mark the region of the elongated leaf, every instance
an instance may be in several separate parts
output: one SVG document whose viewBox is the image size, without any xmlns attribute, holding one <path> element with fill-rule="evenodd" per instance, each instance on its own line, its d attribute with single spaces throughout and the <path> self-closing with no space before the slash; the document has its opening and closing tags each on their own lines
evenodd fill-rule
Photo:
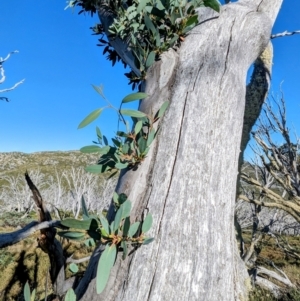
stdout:
<svg viewBox="0 0 300 301">
<path fill-rule="evenodd" d="M 74 263 L 71 263 L 69 267 L 70 271 L 73 273 L 77 273 L 79 269 L 78 270 L 78 266 Z"/>
<path fill-rule="evenodd" d="M 92 86 L 98 94 L 100 94 L 101 97 L 105 99 L 105 96 L 103 92 L 103 87 L 101 84 L 100 86 L 92 85 Z"/>
<path fill-rule="evenodd" d="M 140 222 L 135 222 L 135 223 L 131 225 L 129 230 L 128 233 L 128 237 L 133 237 L 136 233 L 139 228 L 140 224 Z"/>
<path fill-rule="evenodd" d="M 119 170 L 124 169 L 128 167 L 128 163 L 117 163 L 116 165 L 115 163 L 115 168 L 119 169 L 121 169 Z"/>
<path fill-rule="evenodd" d="M 101 213 L 99 216 L 101 224 L 104 229 L 106 233 L 109 233 L 109 225 L 107 220 Z"/>
<path fill-rule="evenodd" d="M 122 219 L 123 219 L 130 216 L 131 206 L 132 206 L 130 201 L 127 199 L 122 205 L 123 209 L 122 210 Z"/>
<path fill-rule="evenodd" d="M 123 249 L 122 259 L 124 260 L 126 257 L 128 253 L 127 245 L 125 241 L 122 241 L 121 244 L 121 246 Z"/>
<path fill-rule="evenodd" d="M 189 17 L 185 25 L 186 27 L 190 26 L 194 24 L 195 26 L 198 22 L 198 15 L 194 15 L 190 17 Z"/>
<path fill-rule="evenodd" d="M 204 5 L 207 7 L 209 7 L 218 12 L 220 12 L 220 3 L 216 0 L 204 0 Z"/>
<path fill-rule="evenodd" d="M 149 68 L 154 63 L 155 59 L 155 55 L 156 55 L 154 51 L 152 51 L 148 56 L 146 62 L 146 68 Z"/>
<path fill-rule="evenodd" d="M 24 297 L 25 301 L 31 301 L 30 298 L 31 300 L 30 295 L 30 288 L 28 282 L 29 281 L 27 281 L 24 287 L 24 291 L 23 294 L 24 292 Z"/>
<path fill-rule="evenodd" d="M 165 112 L 169 105 L 169 101 L 165 101 L 162 105 L 158 112 L 156 114 L 155 118 L 161 118 Z"/>
<path fill-rule="evenodd" d="M 70 218 L 68 219 L 62 220 L 61 223 L 62 225 L 67 227 L 70 228 L 85 230 L 88 230 L 90 227 L 92 219 L 83 220 L 79 220 Z"/>
<path fill-rule="evenodd" d="M 139 4 L 137 8 L 137 12 L 138 14 L 146 7 L 148 0 L 140 0 L 139 3 Z"/>
<path fill-rule="evenodd" d="M 124 222 L 122 230 L 124 238 L 125 237 L 129 236 L 128 235 L 128 232 L 130 228 L 130 218 L 128 217 L 126 217 Z"/>
<path fill-rule="evenodd" d="M 35 301 L 36 289 L 34 289 L 31 294 L 31 298 L 30 299 L 31 301 Z"/>
<path fill-rule="evenodd" d="M 139 118 L 147 116 L 146 115 L 146 114 L 137 110 L 123 109 L 121 110 L 120 111 L 122 115 L 123 115 L 135 117 Z"/>
<path fill-rule="evenodd" d="M 98 138 L 101 139 L 102 139 L 102 134 L 100 129 L 97 125 L 96 127 L 96 133 Z"/>
<path fill-rule="evenodd" d="M 106 245 L 106 247 L 99 260 L 97 269 L 96 284 L 97 293 L 100 294 L 104 289 L 106 285 L 109 278 L 110 271 L 114 264 L 116 256 L 116 246 L 114 245 L 108 246 L 110 245 Z"/>
<path fill-rule="evenodd" d="M 92 122 L 99 117 L 99 116 L 103 110 L 103 108 L 99 108 L 101 109 L 97 109 L 92 112 L 79 124 L 78 129 L 82 128 L 86 126 Z"/>
<path fill-rule="evenodd" d="M 147 238 L 143 241 L 143 245 L 146 245 L 154 241 L 154 238 Z"/>
<path fill-rule="evenodd" d="M 67 292 L 67 294 L 65 296 L 64 301 L 76 301 L 76 296 L 73 289 L 71 287 Z"/>
<path fill-rule="evenodd" d="M 96 145 L 90 145 L 88 146 L 83 147 L 79 150 L 83 153 L 98 153 L 102 155 L 107 154 L 109 152 L 110 148 L 109 146 L 101 147 L 100 147 Z"/>
<path fill-rule="evenodd" d="M 86 234 L 82 232 L 68 231 L 60 231 L 62 232 L 58 232 L 57 234 L 62 237 L 73 240 L 81 240 L 85 235 Z"/>
<path fill-rule="evenodd" d="M 153 220 L 152 216 L 149 212 L 148 214 L 144 220 L 142 226 L 142 232 L 145 233 L 150 230 L 151 226 L 152 226 Z"/>
<path fill-rule="evenodd" d="M 136 93 L 132 93 L 123 98 L 122 103 L 126 103 L 131 102 L 137 100 L 143 99 L 147 97 L 149 95 L 147 94 L 142 92 L 138 92 Z"/>
<path fill-rule="evenodd" d="M 147 143 L 147 147 L 150 146 L 150 145 L 153 141 L 155 137 L 155 133 L 156 133 L 155 129 L 151 129 L 151 130 L 148 136 Z"/>
<path fill-rule="evenodd" d="M 157 35 L 156 34 L 156 30 L 154 25 L 151 20 L 147 14 L 145 14 L 144 17 L 144 21 L 147 28 L 147 29 L 151 31 L 153 36 Z"/>
<path fill-rule="evenodd" d="M 138 141 L 138 145 L 140 153 L 144 153 L 147 147 L 147 141 L 144 137 L 140 137 Z"/>
<path fill-rule="evenodd" d="M 123 205 L 121 205 L 117 212 L 115 216 L 114 223 L 113 233 L 114 232 L 116 232 L 119 228 L 121 223 L 123 211 Z"/>
<path fill-rule="evenodd" d="M 81 201 L 81 206 L 83 215 L 86 215 L 84 216 L 89 217 L 89 215 L 86 204 L 84 198 L 84 197 L 82 194 Z"/>
<path fill-rule="evenodd" d="M 143 126 L 143 122 L 141 120 L 137 122 L 134 129 L 134 133 L 137 135 L 141 130 Z"/>
</svg>

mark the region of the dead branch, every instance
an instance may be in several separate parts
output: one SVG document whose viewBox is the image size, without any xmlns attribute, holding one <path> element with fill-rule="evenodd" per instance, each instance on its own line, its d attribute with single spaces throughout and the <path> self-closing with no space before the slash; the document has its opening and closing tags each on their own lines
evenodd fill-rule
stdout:
<svg viewBox="0 0 300 301">
<path fill-rule="evenodd" d="M 290 36 L 296 34 L 300 34 L 300 30 L 295 31 L 291 32 L 285 31 L 284 32 L 272 35 L 271 34 L 271 39 L 277 38 L 280 37 Z"/>
</svg>

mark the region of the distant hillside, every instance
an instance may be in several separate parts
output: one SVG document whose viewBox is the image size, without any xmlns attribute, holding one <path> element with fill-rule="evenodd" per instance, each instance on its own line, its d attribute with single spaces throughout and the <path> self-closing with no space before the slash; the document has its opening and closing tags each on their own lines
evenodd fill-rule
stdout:
<svg viewBox="0 0 300 301">
<path fill-rule="evenodd" d="M 15 152 L 0 153 L 0 186 L 1 184 L 1 177 L 6 175 L 11 176 L 16 176 L 20 174 L 24 174 L 26 170 L 30 172 L 34 171 L 38 169 L 43 173 L 52 174 L 56 168 L 58 170 L 62 170 L 71 169 L 71 167 L 83 167 L 87 165 L 96 163 L 100 155 L 94 154 L 84 154 L 78 151 L 66 151 L 48 152 L 47 151 L 43 152 L 29 153 Z"/>
</svg>

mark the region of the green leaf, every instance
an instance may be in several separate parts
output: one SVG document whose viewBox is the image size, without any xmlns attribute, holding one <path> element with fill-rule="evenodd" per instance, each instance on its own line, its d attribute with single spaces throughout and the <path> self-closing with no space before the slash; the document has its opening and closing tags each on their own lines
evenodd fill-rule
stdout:
<svg viewBox="0 0 300 301">
<path fill-rule="evenodd" d="M 143 243 L 141 244 L 146 245 L 154 241 L 154 238 L 146 238 L 143 242 Z"/>
<path fill-rule="evenodd" d="M 122 241 L 121 243 L 121 247 L 123 248 L 122 260 L 123 259 L 124 261 L 128 253 L 127 245 L 125 241 Z"/>
<path fill-rule="evenodd" d="M 141 118 L 146 116 L 146 114 L 142 112 L 137 110 L 123 109 L 124 110 L 120 110 L 121 114 L 123 115 L 130 116 L 134 117 Z"/>
<path fill-rule="evenodd" d="M 130 216 L 131 206 L 132 206 L 130 201 L 127 199 L 121 206 L 123 207 L 122 212 L 122 219 L 123 219 Z"/>
<path fill-rule="evenodd" d="M 86 230 L 90 229 L 90 227 L 92 219 L 83 220 L 79 220 L 70 218 L 63 220 L 61 222 L 62 225 L 67 227 L 70 228 L 78 229 L 82 230 Z"/>
<path fill-rule="evenodd" d="M 162 105 L 158 112 L 156 114 L 155 118 L 161 118 L 165 112 L 169 105 L 169 101 L 165 101 Z"/>
<path fill-rule="evenodd" d="M 119 202 L 119 196 L 115 191 L 113 194 L 113 200 L 116 204 L 121 205 Z"/>
<path fill-rule="evenodd" d="M 109 146 L 100 147 L 96 145 L 90 145 L 88 146 L 83 147 L 79 150 L 83 153 L 94 153 L 96 152 L 102 155 L 107 154 L 109 152 L 110 148 Z"/>
<path fill-rule="evenodd" d="M 135 222 L 135 223 L 131 225 L 129 230 L 128 233 L 128 237 L 133 237 L 136 233 L 139 228 L 140 224 L 140 222 Z"/>
<path fill-rule="evenodd" d="M 99 127 L 97 125 L 96 128 L 96 133 L 98 138 L 100 139 L 104 138 L 102 136 L 102 134 Z"/>
<path fill-rule="evenodd" d="M 109 234 L 109 225 L 107 219 L 102 215 L 104 214 L 100 214 L 99 216 L 100 220 L 100 222 L 106 233 Z"/>
<path fill-rule="evenodd" d="M 131 102 L 137 100 L 143 99 L 149 96 L 148 95 L 148 94 L 142 92 L 138 92 L 136 93 L 132 93 L 123 98 L 122 103 L 126 103 Z"/>
<path fill-rule="evenodd" d="M 30 299 L 31 301 L 35 301 L 36 289 L 34 289 L 31 294 L 31 298 Z M 76 301 L 76 300 L 75 299 L 75 301 Z"/>
<path fill-rule="evenodd" d="M 30 298 L 31 300 L 30 295 L 30 290 L 29 286 L 28 281 L 27 281 L 24 287 L 24 292 L 23 290 L 24 296 L 25 301 L 31 301 Z"/>
<path fill-rule="evenodd" d="M 122 169 L 124 169 L 128 167 L 128 163 L 116 163 L 115 165 L 115 169 L 116 168 L 121 170 Z"/>
<path fill-rule="evenodd" d="M 128 154 L 129 152 L 129 145 L 130 144 L 126 143 L 122 146 L 122 153 L 124 154 Z"/>
<path fill-rule="evenodd" d="M 141 120 L 137 122 L 134 129 L 134 133 L 137 135 L 141 130 L 143 126 L 143 122 Z"/>
<path fill-rule="evenodd" d="M 67 292 L 67 294 L 65 296 L 64 301 L 76 301 L 76 296 L 73 289 L 71 287 Z"/>
<path fill-rule="evenodd" d="M 190 17 L 189 17 L 185 25 L 187 27 L 193 25 L 193 24 L 196 25 L 198 24 L 198 15 L 194 15 Z"/>
<path fill-rule="evenodd" d="M 116 256 L 116 245 L 110 245 L 112 246 L 107 245 L 99 260 L 97 269 L 96 284 L 97 293 L 100 294 L 104 289 L 106 285 L 109 278 L 110 271 L 114 264 Z"/>
<path fill-rule="evenodd" d="M 85 239 L 84 244 L 88 247 L 94 247 L 95 245 L 95 240 L 92 238 L 90 238 L 86 240 Z"/>
<path fill-rule="evenodd" d="M 129 236 L 128 235 L 128 232 L 130 228 L 130 218 L 129 216 L 125 218 L 122 230 L 124 238 L 125 237 Z"/>
<path fill-rule="evenodd" d="M 112 138 L 112 140 L 114 144 L 116 147 L 120 147 L 121 145 L 121 143 L 118 139 Z"/>
<path fill-rule="evenodd" d="M 57 234 L 62 237 L 65 238 L 73 240 L 81 240 L 85 235 L 86 234 L 82 232 L 68 231 L 60 231 L 62 232 L 58 232 Z"/>
<path fill-rule="evenodd" d="M 147 28 L 147 29 L 151 31 L 153 36 L 157 35 L 156 34 L 156 30 L 154 25 L 151 20 L 147 14 L 145 14 L 144 17 L 144 21 Z"/>
<path fill-rule="evenodd" d="M 149 212 L 148 214 L 144 220 L 142 226 L 142 232 L 145 233 L 150 230 L 151 226 L 152 226 L 153 220 L 152 216 Z"/>
<path fill-rule="evenodd" d="M 155 53 L 153 50 L 148 56 L 146 62 L 146 68 L 149 68 L 154 63 L 156 54 Z"/>
<path fill-rule="evenodd" d="M 87 217 L 89 217 L 89 215 L 86 204 L 84 198 L 83 194 L 81 198 L 81 204 L 83 216 L 84 215 Z"/>
<path fill-rule="evenodd" d="M 140 137 L 138 140 L 138 145 L 140 153 L 144 153 L 147 147 L 147 141 L 144 137 Z"/>
<path fill-rule="evenodd" d="M 103 108 L 102 108 L 94 110 L 92 113 L 91 113 L 79 124 L 78 129 L 82 128 L 86 126 L 92 122 L 99 117 L 99 116 L 103 110 Z"/>
<path fill-rule="evenodd" d="M 153 141 L 155 137 L 155 133 L 156 133 L 155 129 L 151 129 L 151 130 L 148 136 L 147 143 L 147 147 L 151 146 L 150 145 Z"/>
<path fill-rule="evenodd" d="M 79 269 L 78 270 L 78 266 L 74 263 L 71 263 L 69 267 L 70 271 L 73 273 L 77 273 Z"/>
<path fill-rule="evenodd" d="M 123 209 L 123 205 L 121 205 L 119 209 L 118 208 L 117 212 L 115 216 L 114 223 L 113 231 L 114 233 L 119 229 L 122 219 Z"/>
<path fill-rule="evenodd" d="M 137 8 L 137 12 L 138 14 L 144 9 L 147 4 L 148 0 L 140 0 L 139 3 L 138 7 Z"/>
<path fill-rule="evenodd" d="M 92 86 L 99 95 L 100 93 L 100 95 L 104 100 L 105 98 L 105 96 L 103 92 L 103 86 L 102 85 L 98 86 L 92 85 Z"/>
<path fill-rule="evenodd" d="M 218 12 L 220 12 L 220 3 L 216 0 L 204 0 L 204 6 L 209 7 Z"/>
<path fill-rule="evenodd" d="M 101 237 L 100 233 L 97 231 L 92 231 L 88 230 L 87 233 L 91 238 L 92 239 L 95 241 L 100 241 Z M 105 236 L 107 236 L 106 234 Z"/>
</svg>

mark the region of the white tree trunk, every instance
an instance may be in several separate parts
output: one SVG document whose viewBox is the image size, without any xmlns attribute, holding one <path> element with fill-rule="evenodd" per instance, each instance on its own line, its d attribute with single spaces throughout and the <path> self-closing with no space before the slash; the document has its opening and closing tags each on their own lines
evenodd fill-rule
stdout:
<svg viewBox="0 0 300 301">
<path fill-rule="evenodd" d="M 223 7 L 219 16 L 208 9 L 199 10 L 200 23 L 188 36 L 176 54 L 172 49 L 164 54 L 161 60 L 148 72 L 145 91 L 151 96 L 142 102 L 141 109 L 147 112 L 155 112 L 166 99 L 170 100 L 171 104 L 163 121 L 160 134 L 147 159 L 136 171 L 127 171 L 121 175 L 117 188 L 118 193 L 126 193 L 134 205 L 133 219 L 140 219 L 145 209 L 152 213 L 154 220 L 151 235 L 156 238 L 153 243 L 139 249 L 125 261 L 118 259 L 105 291 L 100 295 L 96 295 L 94 279 L 81 300 L 111 300 L 134 301 L 205 300 L 209 301 L 222 300 L 247 300 L 247 274 L 237 252 L 233 221 L 236 189 L 236 184 L 245 101 L 246 74 L 250 65 L 261 53 L 268 44 L 272 27 L 282 0 L 243 0 Z M 83 294 L 82 289 L 95 274 L 90 273 L 97 262 L 97 254 L 95 254 L 84 280 L 77 289 L 77 293 Z"/>
</svg>

